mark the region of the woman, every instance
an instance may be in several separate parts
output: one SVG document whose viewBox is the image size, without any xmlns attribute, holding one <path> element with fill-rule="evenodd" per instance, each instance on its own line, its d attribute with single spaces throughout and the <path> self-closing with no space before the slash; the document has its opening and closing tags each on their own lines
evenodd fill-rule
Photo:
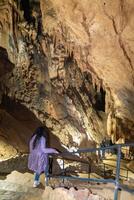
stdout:
<svg viewBox="0 0 134 200">
<path fill-rule="evenodd" d="M 45 177 L 47 177 L 48 165 L 48 154 L 51 153 L 57 153 L 59 152 L 54 149 L 50 148 L 47 148 L 48 139 L 49 129 L 46 127 L 38 127 L 32 136 L 30 140 L 29 149 L 30 147 L 30 152 L 28 160 L 28 168 L 33 171 L 35 172 L 34 182 L 33 187 L 37 187 L 40 183 L 39 182 L 40 174 L 43 172 L 45 172 Z"/>
</svg>

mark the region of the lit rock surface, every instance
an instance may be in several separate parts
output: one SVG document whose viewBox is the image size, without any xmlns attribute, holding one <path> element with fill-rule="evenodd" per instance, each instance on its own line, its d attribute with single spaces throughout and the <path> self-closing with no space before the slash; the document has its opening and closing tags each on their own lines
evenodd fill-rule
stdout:
<svg viewBox="0 0 134 200">
<path fill-rule="evenodd" d="M 110 183 L 108 184 L 85 183 L 80 181 L 71 181 L 65 180 L 64 185 L 62 181 L 62 180 L 57 179 L 53 179 L 53 183 L 55 182 L 55 186 L 53 185 L 54 190 L 53 188 L 49 186 L 44 188 L 44 173 L 41 177 L 41 183 L 39 187 L 40 188 L 32 188 L 33 180 L 33 174 L 27 173 L 22 173 L 15 171 L 12 172 L 12 173 L 7 176 L 6 180 L 2 181 L 0 179 L 0 199 L 3 200 L 9 200 L 7 199 L 14 200 L 60 200 L 58 199 L 67 200 L 111 200 L 113 199 L 114 191 L 114 185 Z M 122 190 L 118 192 L 121 199 L 122 200 L 132 200 L 134 195 L 132 192 L 132 194 L 124 191 L 125 190 Z M 69 189 L 67 189 L 63 188 L 65 187 Z M 50 180 L 49 183 L 51 185 Z"/>
<path fill-rule="evenodd" d="M 66 200 L 103 200 L 104 198 L 97 195 L 94 195 L 90 193 L 88 189 L 82 189 L 76 190 L 73 188 L 71 188 L 68 190 L 64 188 L 57 188 L 53 190 L 52 189 L 51 187 L 47 187 L 44 192 L 42 196 L 42 199 L 55 200 L 61 199 Z"/>
<path fill-rule="evenodd" d="M 67 200 L 104 200 L 104 198 L 97 195 L 90 194 L 89 195 L 87 190 L 81 190 L 75 191 L 74 187 L 69 190 L 62 188 L 57 188 L 53 190 L 51 187 L 47 187 L 43 193 L 43 190 L 41 189 L 37 189 L 26 186 L 13 183 L 5 181 L 0 181 L 0 196 L 1 200 L 5 200 L 3 199 L 10 200 L 47 200 L 60 200 L 58 199 Z M 81 199 L 79 198 L 80 196 L 81 198 Z"/>
<path fill-rule="evenodd" d="M 28 108 L 36 117 L 41 122 L 49 127 L 60 142 L 61 146 L 68 150 L 73 147 L 76 151 L 78 147 L 90 147 L 95 146 L 95 143 L 99 144 L 107 133 L 115 143 L 122 135 L 128 141 L 132 141 L 134 137 L 133 133 L 134 129 L 133 125 L 134 119 L 134 54 L 134 34 L 133 36 L 134 27 L 133 22 L 134 18 L 133 11 L 134 11 L 133 0 L 120 1 L 120 0 L 107 1 L 99 0 L 85 0 L 81 1 L 77 0 L 68 0 L 64 1 L 60 0 L 42 0 L 38 1 L 30 0 L 31 11 L 24 6 L 17 4 L 17 1 L 6 1 L 2 0 L 0 4 L 0 46 L 7 50 L 9 58 L 15 65 L 11 73 L 6 74 L 0 83 L 2 88 L 1 95 L 8 96 Z"/>
<path fill-rule="evenodd" d="M 127 164 L 128 169 L 132 170 L 134 173 L 134 161 L 133 160 L 131 161 Z"/>
<path fill-rule="evenodd" d="M 55 41 L 67 47 L 70 54 L 73 53 L 73 56 L 79 67 L 82 71 L 90 72 L 92 74 L 93 80 L 99 90 L 101 85 L 106 91 L 106 103 L 105 107 L 107 115 L 107 134 L 112 135 L 113 133 L 113 137 L 116 141 L 120 134 L 132 134 L 131 130 L 133 122 L 134 94 L 134 54 L 133 56 L 134 44 L 133 42 L 134 38 L 133 34 L 134 28 L 133 23 L 134 17 L 132 13 L 134 9 L 133 5 L 133 1 L 122 1 L 118 0 L 110 1 L 111 0 L 104 1 L 100 0 L 95 1 L 89 0 L 80 1 L 76 0 L 73 1 L 69 0 L 65 2 L 60 0 L 48 1 L 41 0 L 41 5 L 43 16 L 43 20 L 44 30 L 52 35 L 55 35 Z M 114 137 L 117 132 L 117 135 Z"/>
</svg>

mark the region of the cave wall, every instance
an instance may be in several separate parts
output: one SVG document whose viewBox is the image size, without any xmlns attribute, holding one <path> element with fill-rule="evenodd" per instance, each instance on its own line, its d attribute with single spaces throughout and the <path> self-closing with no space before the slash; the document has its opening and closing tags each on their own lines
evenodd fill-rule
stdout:
<svg viewBox="0 0 134 200">
<path fill-rule="evenodd" d="M 115 143 L 120 137 L 124 137 L 130 140 L 133 136 L 134 97 L 133 50 L 134 49 L 133 40 L 133 1 L 107 0 L 106 1 L 100 0 L 93 1 L 87 0 L 80 1 L 76 0 L 69 0 L 65 1 L 57 0 L 42 0 L 38 1 L 28 1 L 30 4 L 28 16 L 26 13 L 25 6 L 19 5 L 14 1 L 1 1 L 4 3 L 0 7 L 2 11 L 0 17 L 2 25 L 5 21 L 9 25 L 5 31 L 5 27 L 1 25 L 1 29 L 0 46 L 4 47 L 7 51 L 11 60 L 15 66 L 12 72 L 5 75 L 1 82 L 2 93 L 6 95 L 25 106 L 44 124 L 48 126 L 61 142 L 62 146 L 68 149 L 72 147 L 76 149 L 79 147 L 91 147 L 95 143 L 99 144 L 104 137 L 108 134 Z M 12 44 L 8 41 L 11 37 Z"/>
<path fill-rule="evenodd" d="M 9 59 L 12 63 L 16 64 L 16 57 L 18 50 L 17 40 L 18 36 L 18 23 L 21 15 L 19 10 L 17 9 L 17 5 L 15 1 L 11 0 L 1 0 L 0 3 L 0 46 L 5 49 L 7 50 L 8 55 Z"/>
<path fill-rule="evenodd" d="M 41 0 L 41 6 L 44 31 L 49 33 L 50 35 L 54 35 L 57 43 L 64 44 L 71 54 L 73 51 L 73 56 L 82 72 L 90 72 L 93 80 L 92 82 L 97 85 L 98 91 L 101 85 L 106 92 L 105 109 L 107 117 L 107 133 L 112 136 L 114 142 L 121 136 L 128 138 L 133 137 L 133 133 L 134 125 L 133 127 L 134 105 L 134 59 L 133 52 L 134 48 L 133 39 L 133 33 L 134 29 L 133 22 L 134 18 L 133 13 L 134 8 L 133 1 L 125 0 L 122 1 L 118 0 L 110 1 L 112 0 L 99 0 L 94 1 L 86 0 L 80 2 L 77 0 L 72 1 L 68 0 L 64 2 L 59 0 L 49 1 L 45 1 Z"/>
</svg>

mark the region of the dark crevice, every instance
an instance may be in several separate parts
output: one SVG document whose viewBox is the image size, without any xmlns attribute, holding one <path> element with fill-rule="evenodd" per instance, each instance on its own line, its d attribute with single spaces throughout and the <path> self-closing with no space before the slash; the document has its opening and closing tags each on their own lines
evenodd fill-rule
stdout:
<svg viewBox="0 0 134 200">
<path fill-rule="evenodd" d="M 24 19 L 29 22 L 31 21 L 31 11 L 30 4 L 29 0 L 21 0 L 20 3 L 20 9 L 24 11 Z"/>
<path fill-rule="evenodd" d="M 74 104 L 75 105 L 76 105 L 75 98 L 77 99 L 77 104 L 78 102 L 80 106 L 81 105 L 85 114 L 87 115 L 87 110 L 83 101 L 80 94 L 79 93 L 75 87 L 69 86 L 67 94 L 68 94 L 68 95 L 72 100 Z"/>
<path fill-rule="evenodd" d="M 104 91 L 102 87 L 100 88 L 100 92 L 97 92 L 95 96 L 95 98 L 96 102 L 95 102 L 94 106 L 97 111 L 101 111 L 105 112 L 105 96 L 106 92 Z"/>
<path fill-rule="evenodd" d="M 74 54 L 72 50 L 71 54 L 70 52 L 67 58 L 65 58 L 64 65 L 64 66 L 68 66 L 70 64 L 74 62 Z"/>
</svg>

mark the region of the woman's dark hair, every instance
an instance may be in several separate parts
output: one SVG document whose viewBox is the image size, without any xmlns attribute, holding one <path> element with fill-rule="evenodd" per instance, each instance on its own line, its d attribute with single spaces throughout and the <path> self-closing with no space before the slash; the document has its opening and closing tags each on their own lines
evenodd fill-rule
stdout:
<svg viewBox="0 0 134 200">
<path fill-rule="evenodd" d="M 35 136 L 35 138 L 33 142 L 33 150 L 35 148 L 39 141 L 41 137 L 44 137 L 46 140 L 46 147 L 48 147 L 49 137 L 50 130 L 45 126 L 40 126 L 42 127 L 38 127 L 33 134 L 32 137 Z"/>
</svg>

